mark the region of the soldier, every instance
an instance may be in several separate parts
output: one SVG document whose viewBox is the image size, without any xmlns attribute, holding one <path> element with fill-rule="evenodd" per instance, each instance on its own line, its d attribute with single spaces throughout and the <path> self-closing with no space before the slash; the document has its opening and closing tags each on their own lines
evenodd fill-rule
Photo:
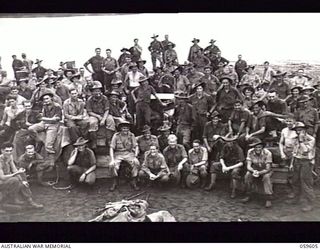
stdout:
<svg viewBox="0 0 320 250">
<path fill-rule="evenodd" d="M 153 182 L 156 182 L 165 183 L 169 181 L 169 169 L 166 163 L 164 156 L 160 153 L 155 145 L 151 145 L 149 151 L 145 152 L 144 159 L 141 170 L 139 172 L 139 177 L 144 179 L 148 179 Z"/>
<path fill-rule="evenodd" d="M 203 138 L 204 144 L 209 154 L 209 159 L 210 163 L 214 161 L 215 162 L 219 161 L 219 159 L 222 147 L 223 147 L 223 142 L 218 138 L 222 137 L 222 138 L 227 135 L 228 131 L 227 132 L 227 127 L 225 124 L 221 123 L 221 118 L 220 114 L 216 111 L 214 111 L 211 116 L 211 121 L 207 122 L 205 125 L 203 134 Z"/>
<path fill-rule="evenodd" d="M 131 52 L 130 54 L 129 49 L 125 48 L 122 48 L 120 51 L 122 54 L 119 56 L 118 61 L 119 66 L 121 67 L 126 63 L 126 59 L 127 57 L 131 57 Z"/>
<path fill-rule="evenodd" d="M 207 171 L 208 161 L 208 153 L 206 148 L 201 146 L 200 145 L 200 140 L 196 139 L 198 140 L 194 140 L 192 145 L 192 149 L 189 150 L 188 155 L 190 167 L 189 172 L 190 170 L 190 174 L 192 173 L 196 173 L 200 176 L 201 188 L 204 188 L 206 184 Z M 188 186 L 188 181 L 187 183 Z M 187 179 L 188 180 L 188 176 Z"/>
<path fill-rule="evenodd" d="M 17 170 L 12 156 L 13 146 L 11 143 L 5 143 L 1 146 L 0 165 L 0 183 L 2 198 L 2 203 L 4 203 L 3 199 L 9 196 L 13 197 L 13 202 L 17 204 L 24 204 L 19 199 L 20 194 L 27 201 L 28 205 L 34 208 L 38 209 L 43 208 L 43 205 L 35 203 L 32 198 L 32 193 L 29 187 L 29 183 L 26 180 L 25 169 L 21 168 Z"/>
<path fill-rule="evenodd" d="M 290 113 L 295 113 L 297 111 L 298 107 L 298 100 L 299 100 L 302 88 L 303 87 L 297 86 L 291 88 L 291 95 L 287 96 L 287 98 L 285 100 L 286 102 Z"/>
<path fill-rule="evenodd" d="M 86 135 L 86 131 L 88 130 L 89 124 L 88 116 L 86 116 L 85 111 L 85 102 L 81 99 L 78 98 L 78 91 L 75 89 L 71 89 L 70 91 L 69 89 L 70 98 L 65 101 L 63 105 L 64 117 L 64 123 L 67 128 L 68 126 L 68 129 L 71 141 L 73 143 L 80 137 Z"/>
<path fill-rule="evenodd" d="M 53 101 L 53 96 L 54 96 L 51 92 L 47 92 L 41 95 L 39 100 L 43 101 L 43 106 L 41 122 L 30 126 L 28 129 L 33 135 L 37 141 L 41 141 L 38 137 L 39 132 L 45 131 L 46 135 L 45 148 L 48 153 L 52 154 L 56 153 L 54 146 L 58 131 L 60 127 L 60 123 L 62 119 L 62 110 L 61 106 Z"/>
<path fill-rule="evenodd" d="M 294 129 L 296 132 L 297 136 L 294 140 L 293 155 L 293 159 L 288 170 L 293 171 L 292 181 L 293 187 L 293 194 L 291 198 L 295 198 L 295 200 L 292 200 L 291 204 L 298 202 L 299 198 L 304 204 L 301 211 L 307 212 L 313 210 L 313 203 L 315 199 L 315 196 L 312 184 L 313 182 L 312 172 L 315 158 L 315 138 L 305 132 L 307 128 L 302 122 L 297 122 L 294 127 Z"/>
<path fill-rule="evenodd" d="M 317 110 L 311 106 L 310 102 L 311 98 L 307 96 L 301 96 L 298 101 L 299 105 L 299 108 L 295 113 L 296 122 L 297 121 L 303 122 L 305 124 L 307 133 L 315 138 L 316 138 L 318 127 L 319 116 Z"/>
<path fill-rule="evenodd" d="M 188 156 L 185 149 L 181 144 L 177 144 L 177 137 L 174 135 L 169 135 L 168 138 L 168 143 L 169 145 L 164 149 L 163 154 L 170 171 L 170 179 L 176 183 L 176 185 L 180 183 L 183 188 L 185 187 L 185 181 L 188 173 L 186 168 L 187 168 L 188 163 L 187 165 Z"/>
<path fill-rule="evenodd" d="M 151 53 L 151 57 L 153 68 L 154 70 L 156 67 L 156 61 L 158 60 L 160 62 L 160 66 L 163 67 L 163 59 L 162 57 L 163 47 L 161 42 L 157 40 L 158 35 L 154 35 L 150 38 L 154 39 L 150 44 L 150 46 L 148 48 Z"/>
<path fill-rule="evenodd" d="M 233 200 L 236 196 L 236 188 L 239 188 L 241 177 L 241 171 L 244 164 L 245 159 L 244 154 L 242 149 L 235 140 L 230 140 L 224 145 L 221 151 L 221 155 L 219 157 L 219 161 L 211 163 L 209 171 L 210 173 L 210 184 L 204 190 L 209 191 L 214 188 L 216 182 L 217 174 L 221 173 L 231 175 L 231 194 L 230 196 Z"/>
<path fill-rule="evenodd" d="M 116 77 L 116 73 L 120 68 L 120 67 L 116 59 L 112 57 L 111 56 L 111 51 L 112 50 L 108 49 L 106 51 L 106 58 L 104 58 L 103 63 L 102 70 L 104 73 L 104 90 L 107 91 L 107 90 L 110 91 L 111 87 L 111 83 L 114 78 Z"/>
<path fill-rule="evenodd" d="M 85 145 L 89 141 L 80 136 L 74 144 L 75 148 L 71 153 L 70 157 L 68 161 L 68 165 L 67 169 L 70 175 L 70 180 L 71 178 L 72 185 L 76 185 L 79 183 L 86 183 L 90 185 L 95 183 L 96 176 L 95 172 L 96 166 L 96 158 L 94 152 Z"/>
<path fill-rule="evenodd" d="M 142 48 L 138 43 L 139 41 L 136 37 L 134 40 L 134 46 L 129 49 L 130 54 L 131 52 L 132 62 L 138 62 L 136 61 L 140 60 L 142 52 Z"/>
<path fill-rule="evenodd" d="M 109 102 L 107 97 L 102 94 L 102 89 L 103 87 L 101 83 L 97 81 L 93 81 L 94 84 L 91 89 L 92 95 L 86 102 L 86 107 L 89 117 L 89 134 L 91 141 L 91 148 L 93 149 L 97 147 L 96 141 L 97 137 L 96 133 L 100 126 L 106 126 L 107 132 L 107 144 L 109 144 L 113 135 L 115 131 L 115 123 L 113 119 L 109 114 Z"/>
<path fill-rule="evenodd" d="M 228 77 L 224 77 L 220 79 L 220 81 L 223 87 L 218 89 L 216 99 L 217 106 L 217 110 L 222 116 L 223 122 L 227 122 L 233 110 L 233 107 L 236 100 L 242 100 L 242 96 L 241 95 L 237 89 L 231 86 L 232 84 L 232 79 Z"/>
<path fill-rule="evenodd" d="M 238 55 L 238 59 L 236 63 L 235 64 L 235 70 L 238 76 L 240 82 L 241 80 L 245 73 L 244 74 L 244 70 L 247 66 L 247 62 L 246 61 L 242 59 L 242 55 Z"/>
<path fill-rule="evenodd" d="M 266 202 L 265 205 L 266 208 L 270 208 L 272 205 L 271 201 L 273 192 L 271 178 L 272 172 L 271 168 L 272 164 L 272 153 L 268 149 L 264 148 L 264 144 L 259 138 L 255 138 L 249 146 L 251 148 L 248 152 L 246 162 L 247 160 L 247 171 L 245 177 L 246 196 L 241 201 L 245 203 L 249 201 L 251 197 L 252 190 L 252 186 L 253 182 L 258 181 L 262 181 L 263 183 L 265 199 Z"/>
<path fill-rule="evenodd" d="M 200 83 L 196 85 L 195 85 L 194 89 L 196 89 L 196 93 L 190 96 L 190 102 L 192 105 L 195 113 L 195 117 L 193 125 L 193 138 L 202 139 L 203 133 L 204 128 L 207 121 L 207 118 L 214 108 L 214 100 L 211 96 L 204 92 L 204 83 Z"/>
<path fill-rule="evenodd" d="M 18 162 L 18 169 L 22 168 L 25 169 L 27 174 L 31 174 L 32 172 L 36 172 L 37 179 L 38 183 L 39 184 L 43 186 L 48 186 L 48 183 L 44 182 L 43 180 L 43 176 L 44 172 L 48 172 L 51 171 L 53 166 L 48 162 L 39 154 L 35 151 L 35 149 L 34 145 L 30 144 L 25 147 L 25 153 L 20 156 Z"/>
<path fill-rule="evenodd" d="M 203 52 L 207 52 L 209 53 L 209 57 L 213 59 L 214 58 L 215 58 L 218 52 L 222 52 L 221 51 L 218 46 L 215 45 L 216 40 L 212 39 L 211 39 L 209 43 L 211 44 L 203 50 L 205 51 Z"/>
<path fill-rule="evenodd" d="M 249 125 L 250 119 L 251 116 L 249 111 L 243 108 L 243 104 L 241 100 L 237 100 L 234 104 L 234 108 L 228 121 L 229 131 L 230 134 L 238 137 L 244 134 L 248 125 Z"/>
<path fill-rule="evenodd" d="M 159 151 L 161 152 L 165 151 L 164 150 L 168 145 L 168 137 L 170 134 L 170 126 L 166 124 L 164 124 L 164 125 L 158 128 L 158 130 L 160 133 L 160 135 L 158 137 L 159 147 Z"/>
<path fill-rule="evenodd" d="M 158 97 L 154 89 L 150 84 L 149 86 L 148 78 L 144 76 L 143 76 L 139 78 L 139 82 L 140 86 L 134 89 L 131 93 L 133 100 L 136 105 L 136 120 L 138 130 L 141 130 L 144 125 L 150 125 L 151 123 L 151 109 L 150 105 L 151 99 L 151 95 L 155 96 L 155 97 L 163 107 L 165 105 Z"/>
<path fill-rule="evenodd" d="M 196 53 L 197 51 L 203 49 L 197 44 L 201 41 L 200 40 L 195 38 L 191 41 L 193 44 L 190 48 L 188 57 L 188 61 L 192 63 L 194 62 L 194 57 L 195 59 Z"/>
<path fill-rule="evenodd" d="M 188 94 L 191 86 L 191 84 L 189 80 L 186 76 L 181 74 L 182 70 L 181 67 L 179 67 L 173 71 L 174 81 L 173 88 L 175 93 L 176 92 L 181 92 L 185 94 Z"/>
<path fill-rule="evenodd" d="M 173 48 L 176 46 L 172 43 L 170 42 L 166 45 L 169 47 L 165 50 L 164 55 L 164 62 L 166 66 L 170 62 L 174 65 L 178 65 L 178 59 L 176 51 Z"/>
<path fill-rule="evenodd" d="M 122 121 L 118 126 L 119 131 L 113 135 L 112 140 L 110 146 L 110 156 L 111 160 L 110 164 L 112 175 L 112 185 L 109 191 L 114 191 L 118 184 L 118 178 L 120 165 L 122 161 L 127 162 L 130 166 L 132 180 L 131 183 L 134 190 L 139 190 L 137 185 L 136 180 L 140 166 L 137 158 L 139 150 L 136 139 L 133 133 L 130 132 L 130 123 L 126 121 Z"/>
<path fill-rule="evenodd" d="M 205 83 L 204 87 L 204 91 L 208 94 L 215 98 L 218 89 L 220 85 L 220 81 L 219 80 L 216 76 L 212 74 L 212 68 L 211 66 L 208 66 L 204 67 L 204 76 L 199 81 Z"/>
<path fill-rule="evenodd" d="M 85 61 L 84 66 L 92 75 L 93 80 L 100 81 L 98 82 L 103 83 L 104 79 L 104 73 L 102 70 L 103 62 L 104 58 L 99 54 L 101 54 L 101 50 L 100 48 L 96 48 L 95 51 L 96 55 L 92 57 L 86 62 Z M 88 66 L 90 64 L 92 68 L 92 70 L 89 69 Z"/>
<path fill-rule="evenodd" d="M 149 148 L 153 145 L 155 145 L 157 149 L 159 149 L 159 145 L 158 138 L 154 135 L 151 134 L 151 130 L 150 126 L 146 125 L 144 126 L 142 131 L 143 135 L 139 136 L 136 138 L 138 146 L 139 151 L 138 158 L 140 163 L 142 163 L 143 162 L 145 153 L 151 149 Z"/>
<path fill-rule="evenodd" d="M 35 65 L 36 63 L 37 67 L 35 67 L 32 71 L 32 73 L 35 73 L 38 80 L 39 79 L 44 77 L 47 70 L 46 68 L 45 70 L 45 68 L 41 66 L 42 60 L 36 59 Z"/>
<path fill-rule="evenodd" d="M 272 76 L 276 79 L 270 84 L 269 88 L 270 90 L 273 89 L 275 90 L 280 99 L 285 100 L 290 94 L 290 87 L 288 83 L 288 82 L 285 81 L 285 78 L 284 78 L 287 73 L 288 72 L 284 72 L 278 71 Z"/>
<path fill-rule="evenodd" d="M 192 127 L 195 122 L 196 117 L 195 116 L 195 110 L 194 110 L 192 105 L 188 103 L 188 96 L 182 93 L 178 93 L 174 95 L 177 102 L 177 104 L 174 111 L 173 117 L 174 117 L 177 124 L 177 126 L 176 131 L 179 142 L 181 142 L 187 149 L 191 148 L 191 139 Z"/>
</svg>

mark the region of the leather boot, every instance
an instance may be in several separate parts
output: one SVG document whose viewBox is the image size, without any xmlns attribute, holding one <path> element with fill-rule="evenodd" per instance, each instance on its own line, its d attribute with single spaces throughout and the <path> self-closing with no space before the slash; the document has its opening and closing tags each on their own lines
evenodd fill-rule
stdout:
<svg viewBox="0 0 320 250">
<path fill-rule="evenodd" d="M 207 187 L 204 188 L 205 191 L 210 191 L 214 188 L 216 179 L 216 174 L 211 174 L 210 183 Z"/>
<path fill-rule="evenodd" d="M 109 190 L 112 192 L 117 188 L 118 182 L 118 178 L 117 177 L 113 177 L 112 180 L 112 184 Z"/>
<path fill-rule="evenodd" d="M 132 179 L 131 184 L 132 188 L 136 191 L 139 191 L 140 189 L 137 185 L 137 178 L 136 177 Z"/>
<path fill-rule="evenodd" d="M 33 207 L 31 208 L 42 209 L 43 207 L 43 205 L 41 204 L 36 203 L 31 199 L 33 198 L 29 198 L 28 201 L 29 206 Z"/>
</svg>

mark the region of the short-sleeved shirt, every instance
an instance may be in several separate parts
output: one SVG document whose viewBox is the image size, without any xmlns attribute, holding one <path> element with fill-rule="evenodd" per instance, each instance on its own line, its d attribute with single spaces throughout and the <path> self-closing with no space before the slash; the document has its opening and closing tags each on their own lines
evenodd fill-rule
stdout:
<svg viewBox="0 0 320 250">
<path fill-rule="evenodd" d="M 92 112 L 100 115 L 104 115 L 105 112 L 109 110 L 109 102 L 107 97 L 103 95 L 97 99 L 93 96 L 89 97 L 89 98 L 87 101 L 86 106 L 87 112 Z"/>
<path fill-rule="evenodd" d="M 253 148 L 249 150 L 247 156 L 247 162 L 252 162 L 252 169 L 260 171 L 266 169 L 266 164 L 272 164 L 272 153 L 267 149 L 263 148 L 261 154 L 259 155 L 256 154 L 254 148 Z"/>
<path fill-rule="evenodd" d="M 227 166 L 231 166 L 245 161 L 245 158 L 244 153 L 242 149 L 237 143 L 233 143 L 232 147 L 227 144 L 223 146 L 221 153 L 220 158 L 224 160 L 224 161 Z"/>
<path fill-rule="evenodd" d="M 135 95 L 137 99 L 137 102 L 141 102 L 150 103 L 151 101 L 151 94 L 156 94 L 156 93 L 153 87 L 149 85 L 145 85 L 147 86 L 141 86 L 137 87 L 134 91 L 135 91 Z"/>
<path fill-rule="evenodd" d="M 149 151 L 151 146 L 153 145 L 159 148 L 159 144 L 158 139 L 155 135 L 151 135 L 150 139 L 148 139 L 143 135 L 136 137 L 139 149 L 140 155 L 145 153 L 145 152 Z"/>
<path fill-rule="evenodd" d="M 214 100 L 212 96 L 208 95 L 207 93 L 203 93 L 203 95 L 199 98 L 196 92 L 195 94 L 191 95 L 189 99 L 192 105 L 195 110 L 196 114 L 203 115 L 210 111 L 214 104 Z"/>
<path fill-rule="evenodd" d="M 74 164 L 80 166 L 81 168 L 88 169 L 93 166 L 96 165 L 96 158 L 94 153 L 91 149 L 87 148 L 85 148 L 84 151 L 78 151 Z"/>
<path fill-rule="evenodd" d="M 114 134 L 111 141 L 110 147 L 114 149 L 115 153 L 118 152 L 134 152 L 135 148 L 136 148 L 137 144 L 136 138 L 133 133 L 129 132 L 128 135 L 122 135 L 120 134 L 122 133 L 118 132 Z"/>
<path fill-rule="evenodd" d="M 178 163 L 180 163 L 183 159 L 188 157 L 185 149 L 183 145 L 178 144 L 173 148 L 171 148 L 170 145 L 165 148 L 163 152 L 163 154 L 167 163 L 169 168 L 177 167 Z"/>
<path fill-rule="evenodd" d="M 117 63 L 116 59 L 111 57 L 112 58 L 105 58 L 103 61 L 103 65 L 105 69 L 105 70 L 110 71 L 115 70 L 117 67 Z"/>
<path fill-rule="evenodd" d="M 44 158 L 39 154 L 35 152 L 31 157 L 26 153 L 25 153 L 19 157 L 18 163 L 18 167 L 20 168 L 24 168 L 26 169 L 29 165 L 31 162 L 36 161 L 43 161 L 44 163 Z"/>
<path fill-rule="evenodd" d="M 168 167 L 165 160 L 164 156 L 160 153 L 157 153 L 157 154 L 153 156 L 150 151 L 147 151 L 145 154 L 144 161 L 142 165 L 142 168 L 148 168 L 153 174 L 157 174 L 162 170 L 166 170 L 168 173 Z"/>
<path fill-rule="evenodd" d="M 217 135 L 224 136 L 227 134 L 227 126 L 223 124 L 220 122 L 216 125 L 213 124 L 211 120 L 210 122 L 207 122 L 204 128 L 203 137 L 204 138 L 206 138 L 209 143 L 214 141 L 213 139 L 213 135 Z"/>
<path fill-rule="evenodd" d="M 216 99 L 216 101 L 221 108 L 231 109 L 233 106 L 236 100 L 241 100 L 242 98 L 240 94 L 236 88 L 230 87 L 230 90 L 227 92 L 224 87 L 222 89 L 218 91 Z"/>
<path fill-rule="evenodd" d="M 76 100 L 78 101 L 72 101 L 70 97 L 69 99 L 66 100 L 63 105 L 64 114 L 68 119 L 68 116 L 76 116 L 83 115 L 84 113 L 85 103 L 83 100 L 79 99 Z"/>
<path fill-rule="evenodd" d="M 86 65 L 91 64 L 92 68 L 95 73 L 103 71 L 101 70 L 101 66 L 102 68 L 104 58 L 100 56 L 96 56 L 98 55 L 92 57 L 84 64 Z"/>
<path fill-rule="evenodd" d="M 240 126 L 243 121 L 245 124 L 245 126 L 247 126 L 250 120 L 250 115 L 249 111 L 242 109 L 244 110 L 236 111 L 237 110 L 232 111 L 231 115 L 229 119 L 231 121 L 233 126 Z"/>
<path fill-rule="evenodd" d="M 44 122 L 50 124 L 59 123 L 62 118 L 62 109 L 60 105 L 56 103 L 53 102 L 52 105 L 44 105 L 43 108 L 43 117 L 50 118 L 56 117 L 55 116 L 60 118 L 60 120 L 58 121 L 46 121 Z"/>
<path fill-rule="evenodd" d="M 208 153 L 206 148 L 204 147 L 200 147 L 199 152 L 196 152 L 193 148 L 189 150 L 188 155 L 189 153 L 189 163 L 193 165 L 194 164 L 196 164 L 202 161 L 208 161 Z"/>
</svg>

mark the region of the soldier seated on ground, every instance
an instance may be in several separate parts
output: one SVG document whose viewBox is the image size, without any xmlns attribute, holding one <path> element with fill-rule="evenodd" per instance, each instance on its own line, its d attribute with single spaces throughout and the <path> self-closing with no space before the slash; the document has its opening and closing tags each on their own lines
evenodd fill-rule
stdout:
<svg viewBox="0 0 320 250">
<path fill-rule="evenodd" d="M 2 199 L 7 198 L 11 198 L 14 203 L 18 205 L 24 204 L 24 202 L 19 199 L 21 197 L 27 201 L 28 205 L 34 208 L 43 208 L 43 205 L 35 203 L 32 198 L 32 194 L 30 189 L 29 184 L 26 179 L 25 169 L 21 168 L 18 170 L 15 165 L 12 154 L 13 149 L 13 145 L 10 143 L 5 143 L 1 146 L 0 165 L 0 187 Z"/>
<path fill-rule="evenodd" d="M 151 134 L 151 127 L 147 125 L 145 125 L 142 130 L 143 135 L 136 137 L 139 151 L 138 158 L 140 163 L 142 163 L 144 160 L 144 156 L 147 151 L 149 151 L 151 146 L 154 145 L 155 145 L 157 149 L 159 148 L 159 144 L 157 136 Z"/>
<path fill-rule="evenodd" d="M 236 190 L 239 186 L 241 178 L 241 172 L 245 159 L 243 151 L 236 141 L 231 139 L 230 141 L 226 142 L 222 149 L 220 156 L 220 162 L 212 162 L 209 170 L 210 174 L 210 182 L 209 186 L 205 188 L 206 191 L 210 191 L 214 188 L 216 181 L 217 175 L 221 173 L 231 175 L 231 199 L 235 198 L 236 194 Z"/>
<path fill-rule="evenodd" d="M 144 161 L 142 165 L 142 167 L 139 173 L 140 178 L 147 179 L 152 183 L 156 182 L 165 183 L 169 181 L 169 169 L 165 161 L 165 160 L 164 156 L 160 153 L 155 145 L 151 145 L 150 150 L 145 153 L 144 157 Z"/>
<path fill-rule="evenodd" d="M 138 147 L 136 139 L 133 133 L 130 132 L 130 128 L 131 124 L 126 121 L 122 121 L 118 126 L 119 132 L 115 133 L 112 138 L 110 146 L 110 156 L 111 160 L 110 165 L 112 176 L 112 185 L 109 191 L 114 191 L 118 184 L 118 180 L 120 165 L 123 160 L 128 163 L 130 167 L 132 182 L 131 180 L 131 184 L 134 190 L 139 190 L 137 183 L 137 179 L 138 173 L 140 166 L 139 162 L 137 158 L 138 152 Z"/>
<path fill-rule="evenodd" d="M 206 184 L 207 173 L 208 159 L 208 153 L 206 148 L 201 146 L 200 145 L 200 140 L 197 139 L 193 141 L 193 148 L 189 150 L 188 154 L 189 158 L 189 162 L 190 166 L 189 171 L 189 175 L 193 173 L 197 173 L 200 178 L 201 186 L 201 188 L 204 188 Z M 187 181 L 187 186 L 189 186 L 188 183 Z"/>
<path fill-rule="evenodd" d="M 76 185 L 79 183 L 86 183 L 90 185 L 94 184 L 96 179 L 95 168 L 96 170 L 96 158 L 93 151 L 91 149 L 87 148 L 86 144 L 88 141 L 81 137 L 74 143 L 75 149 L 71 153 L 70 157 L 68 161 L 68 165 L 67 169 L 70 176 L 70 180 L 72 185 Z"/>
<path fill-rule="evenodd" d="M 271 178 L 272 172 L 271 168 L 272 164 L 272 153 L 268 149 L 264 148 L 264 144 L 259 138 L 254 138 L 253 142 L 248 146 L 251 148 L 248 152 L 246 162 L 247 160 L 247 171 L 245 175 L 245 192 L 246 196 L 241 201 L 245 203 L 249 201 L 251 197 L 253 190 L 253 183 L 256 182 L 262 181 L 263 185 L 264 193 L 266 202 L 265 205 L 266 208 L 270 208 L 272 205 L 271 201 L 273 192 Z"/>
<path fill-rule="evenodd" d="M 185 183 L 186 177 L 188 173 L 186 169 L 186 168 L 188 164 L 187 162 L 188 158 L 186 151 L 183 145 L 179 144 L 177 144 L 177 139 L 176 135 L 172 135 L 174 134 L 168 136 L 168 143 L 169 145 L 164 149 L 163 154 L 170 171 L 170 181 L 172 181 L 178 184 L 180 183 L 183 188 L 185 187 Z"/>
<path fill-rule="evenodd" d="M 19 158 L 18 165 L 18 169 L 22 168 L 26 170 L 26 173 L 30 175 L 31 174 L 35 172 L 37 177 L 37 180 L 39 184 L 44 186 L 48 186 L 48 184 L 47 183 L 43 181 L 43 176 L 44 172 L 48 172 L 51 171 L 53 166 L 48 162 L 39 154 L 35 151 L 35 146 L 30 144 L 25 147 L 25 153 L 20 156 Z"/>
</svg>

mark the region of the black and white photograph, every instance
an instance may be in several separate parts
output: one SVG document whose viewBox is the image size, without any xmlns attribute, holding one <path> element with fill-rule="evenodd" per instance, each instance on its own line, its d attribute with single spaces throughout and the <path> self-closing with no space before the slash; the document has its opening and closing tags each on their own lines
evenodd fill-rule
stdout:
<svg viewBox="0 0 320 250">
<path fill-rule="evenodd" d="M 201 13 L 53 14 L 0 14 L 0 150 L 0 222 L 257 222 L 320 221 L 320 131 L 319 127 L 320 97 L 320 38 L 319 33 L 320 13 Z"/>
</svg>

